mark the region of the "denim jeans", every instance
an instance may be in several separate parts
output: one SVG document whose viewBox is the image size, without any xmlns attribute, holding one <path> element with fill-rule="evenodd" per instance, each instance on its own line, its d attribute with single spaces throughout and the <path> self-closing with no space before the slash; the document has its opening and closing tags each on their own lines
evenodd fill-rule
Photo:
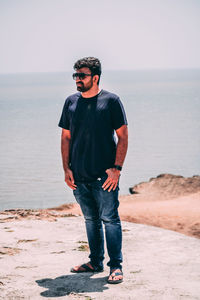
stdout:
<svg viewBox="0 0 200 300">
<path fill-rule="evenodd" d="M 91 264 L 95 267 L 99 268 L 103 268 L 104 252 L 104 239 L 102 223 L 103 222 L 105 226 L 105 234 L 108 254 L 110 259 L 107 265 L 112 269 L 120 268 L 121 270 L 122 254 L 121 250 L 122 244 L 122 235 L 121 224 L 120 219 L 118 213 L 118 208 L 119 204 L 118 197 L 119 186 L 113 191 L 103 190 L 102 186 L 105 181 L 107 177 L 107 173 L 106 175 L 102 177 L 91 183 L 76 183 L 77 187 L 73 192 L 76 199 L 80 206 L 84 216 L 85 220 L 87 234 L 90 251 L 90 255 L 89 256 Z"/>
</svg>

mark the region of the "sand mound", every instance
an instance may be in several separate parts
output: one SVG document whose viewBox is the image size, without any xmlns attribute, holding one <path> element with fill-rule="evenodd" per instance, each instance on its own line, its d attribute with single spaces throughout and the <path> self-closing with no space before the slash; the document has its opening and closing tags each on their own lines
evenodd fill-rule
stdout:
<svg viewBox="0 0 200 300">
<path fill-rule="evenodd" d="M 148 197 L 155 198 L 162 200 L 170 199 L 195 193 L 200 191 L 200 176 L 195 176 L 187 178 L 181 176 L 169 174 L 161 174 L 155 178 L 151 178 L 148 182 L 144 182 L 140 183 L 129 189 L 131 194 L 137 194 L 148 195 Z"/>
</svg>

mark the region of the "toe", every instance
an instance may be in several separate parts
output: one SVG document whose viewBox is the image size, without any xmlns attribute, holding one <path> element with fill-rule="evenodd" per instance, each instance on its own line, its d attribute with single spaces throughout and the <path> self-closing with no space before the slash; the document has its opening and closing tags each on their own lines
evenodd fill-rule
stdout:
<svg viewBox="0 0 200 300">
<path fill-rule="evenodd" d="M 124 279 L 123 278 L 123 276 L 121 275 L 114 275 L 117 273 L 122 271 L 120 269 L 116 269 L 111 271 L 113 272 L 111 273 L 108 279 L 111 281 L 116 281 Z"/>
<path fill-rule="evenodd" d="M 76 266 L 72 268 L 76 271 L 83 271 L 84 270 L 81 266 L 80 264 L 79 266 Z"/>
<path fill-rule="evenodd" d="M 79 265 L 72 268 L 74 269 L 72 270 L 77 271 L 83 271 L 83 272 L 87 270 L 81 265 Z M 86 263 L 86 264 L 92 271 L 94 269 L 90 263 Z"/>
<path fill-rule="evenodd" d="M 122 278 L 121 274 L 120 276 L 114 276 L 113 280 L 115 281 L 116 280 L 121 280 Z"/>
</svg>

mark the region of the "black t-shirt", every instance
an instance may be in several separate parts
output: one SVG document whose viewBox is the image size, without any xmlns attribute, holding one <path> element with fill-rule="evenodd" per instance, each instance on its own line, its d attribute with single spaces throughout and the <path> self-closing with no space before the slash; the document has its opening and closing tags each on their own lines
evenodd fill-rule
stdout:
<svg viewBox="0 0 200 300">
<path fill-rule="evenodd" d="M 121 127 L 122 125 L 127 124 L 127 120 L 123 106 L 118 96 L 102 89 L 99 94 L 91 98 L 83 98 L 79 92 L 68 97 L 65 102 L 59 124 L 59 126 L 70 131 L 71 135 L 70 146 L 70 160 L 69 158 L 70 167 L 72 171 L 76 182 L 92 182 L 102 175 L 106 169 L 113 167 L 115 161 L 116 149 L 116 143 L 114 135 L 114 131 Z"/>
</svg>

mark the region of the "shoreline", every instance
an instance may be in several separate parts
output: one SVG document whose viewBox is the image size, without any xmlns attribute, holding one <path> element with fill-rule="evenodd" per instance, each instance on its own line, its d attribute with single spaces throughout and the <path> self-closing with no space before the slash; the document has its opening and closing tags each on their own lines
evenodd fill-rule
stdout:
<svg viewBox="0 0 200 300">
<path fill-rule="evenodd" d="M 186 178 L 180 175 L 164 174 L 160 174 L 156 178 L 152 178 L 147 182 L 142 182 L 130 188 L 131 195 L 119 195 L 119 214 L 122 221 L 153 226 L 175 231 L 193 237 L 200 238 L 200 176 L 198 175 Z M 29 219 L 55 221 L 59 218 L 73 216 L 83 216 L 80 207 L 75 201 L 71 203 L 66 203 L 60 206 L 43 209 L 11 209 L 0 211 L 0 222 L 2 223 L 17 220 Z"/>
<path fill-rule="evenodd" d="M 149 225 L 175 231 L 193 237 L 200 238 L 200 192 L 196 192 L 191 194 L 174 198 L 161 199 L 150 196 L 139 194 L 120 196 L 119 199 L 120 203 L 119 208 L 119 212 L 121 220 L 133 223 Z M 70 204 L 65 204 L 55 207 L 44 209 L 11 209 L 0 211 L 0 222 L 3 223 L 28 219 L 55 221 L 59 218 L 74 216 L 82 216 L 80 208 L 77 203 L 68 203 Z"/>
</svg>

